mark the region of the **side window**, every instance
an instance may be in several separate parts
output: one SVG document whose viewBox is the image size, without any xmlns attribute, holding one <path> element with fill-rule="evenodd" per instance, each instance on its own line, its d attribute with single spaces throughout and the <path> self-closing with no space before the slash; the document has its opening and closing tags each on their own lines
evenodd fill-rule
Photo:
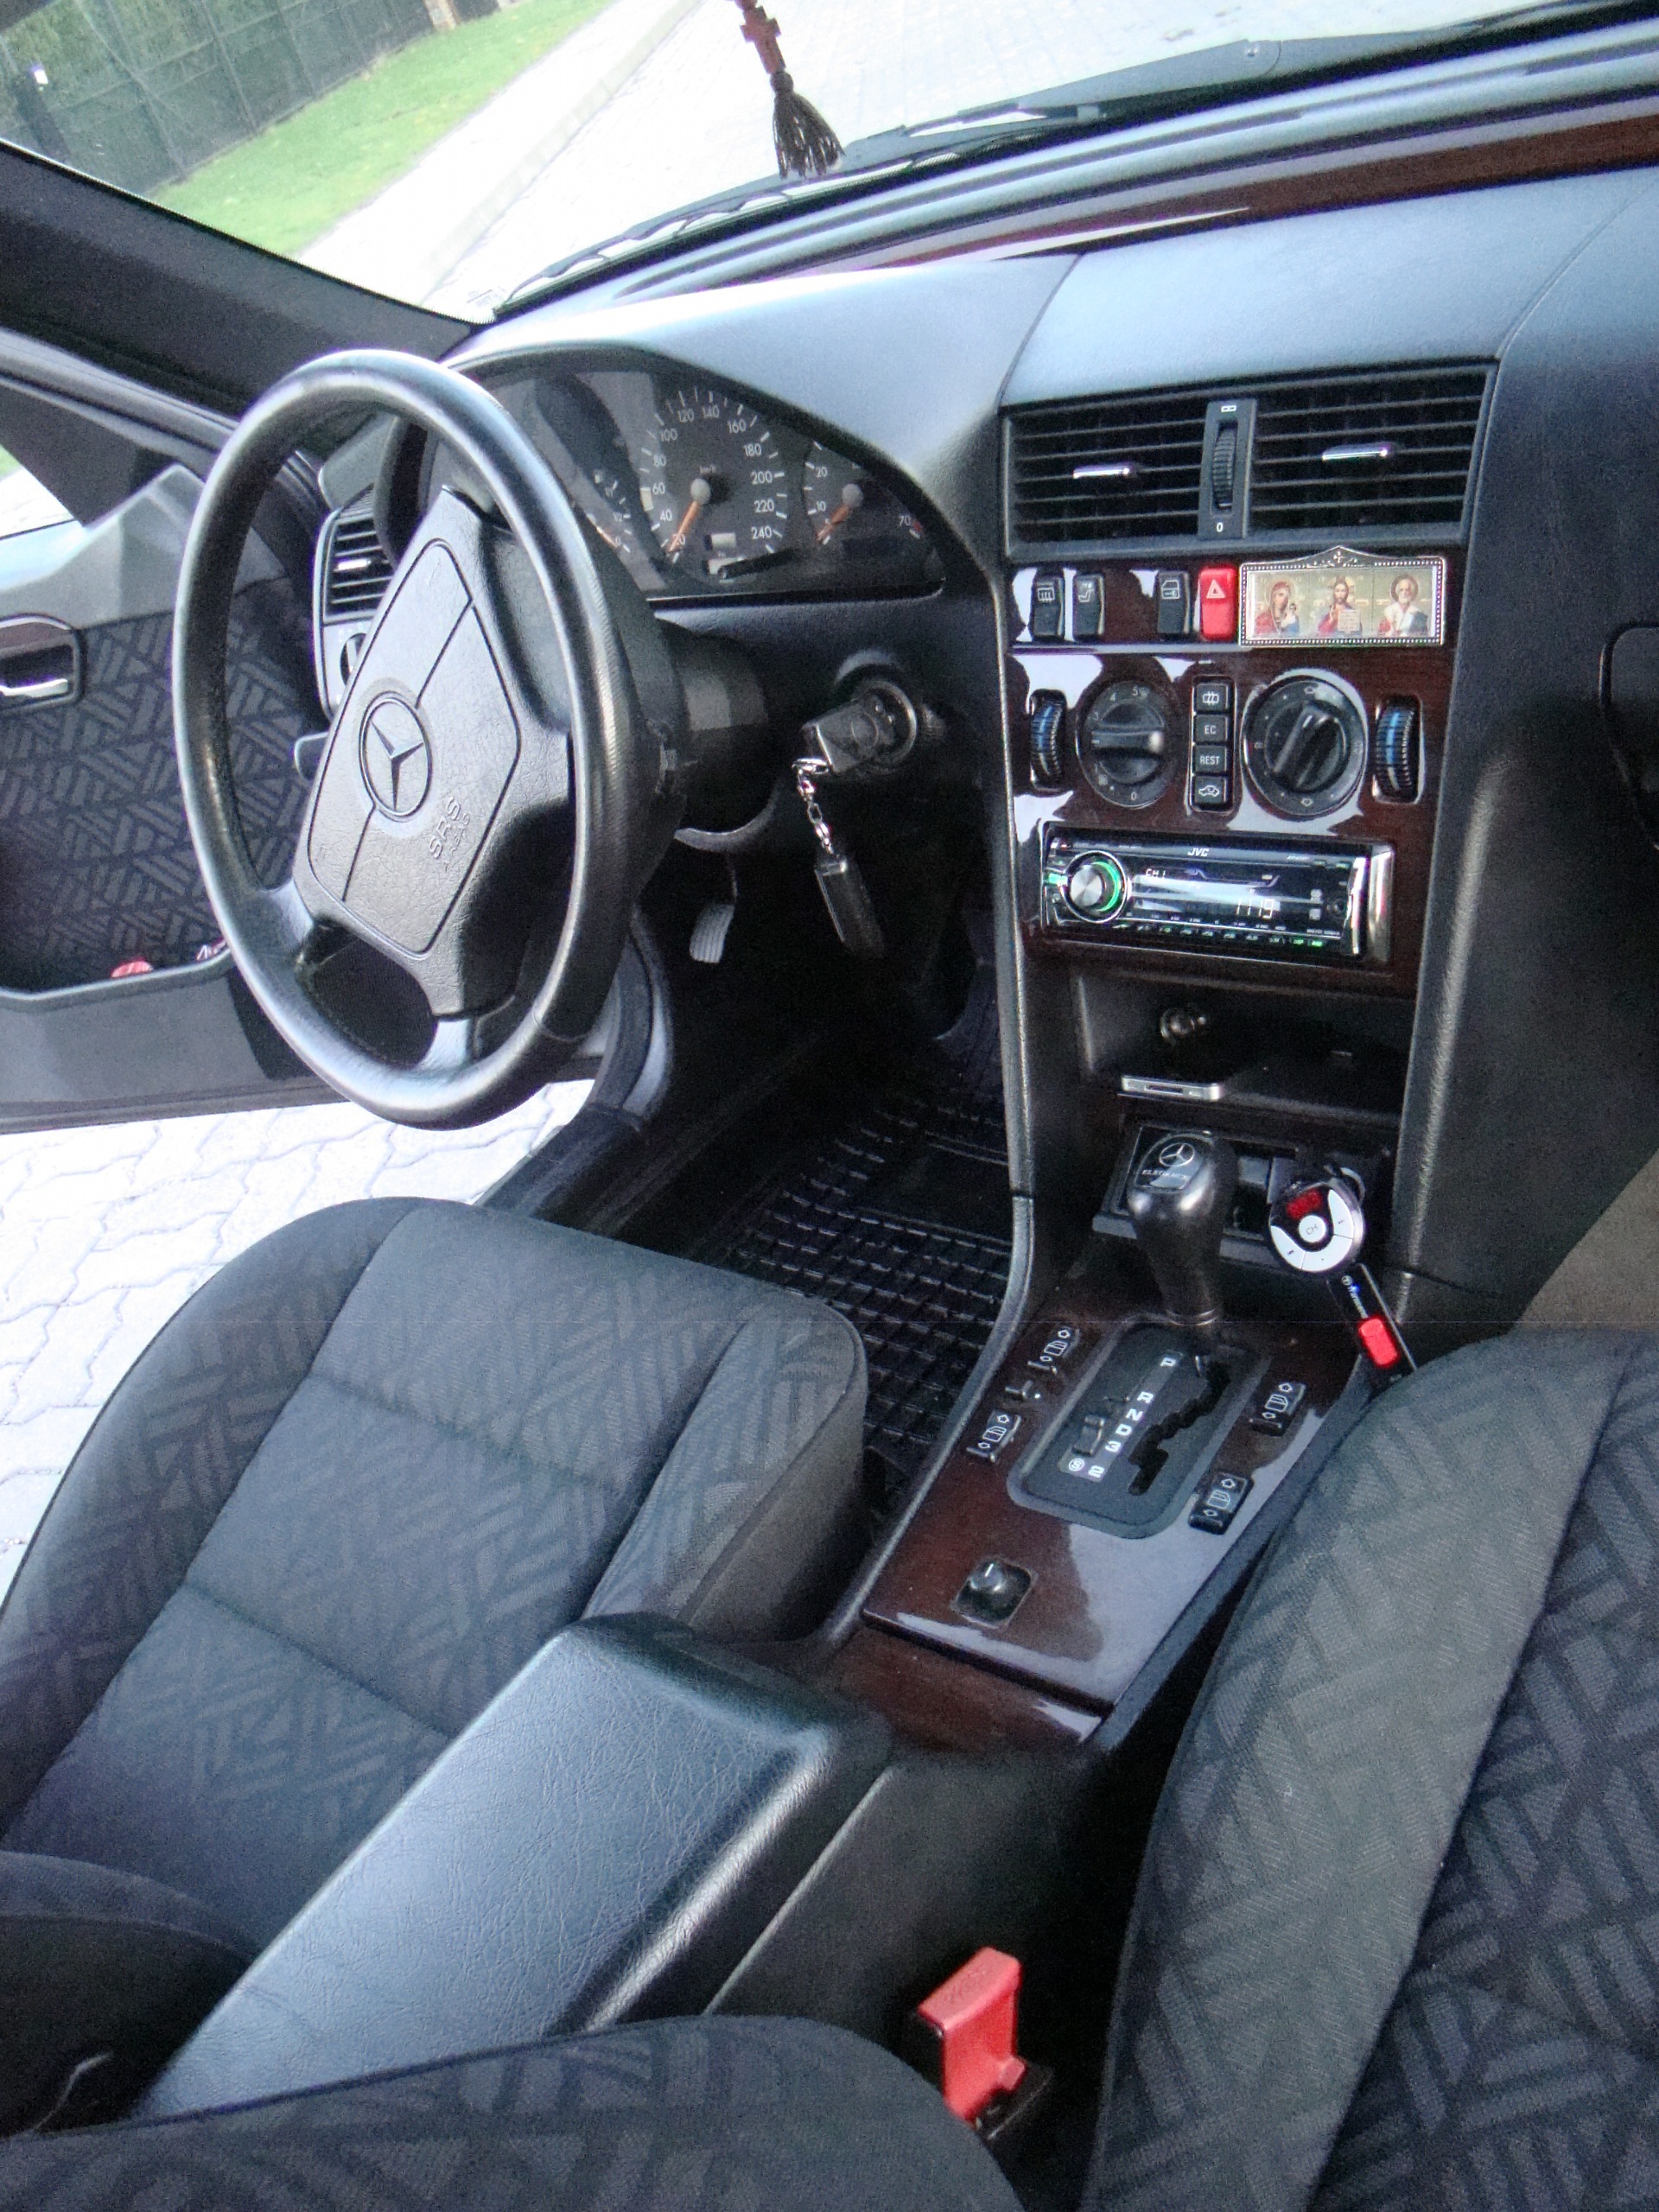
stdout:
<svg viewBox="0 0 1659 2212">
<path fill-rule="evenodd" d="M 4 449 L 0 447 L 0 540 L 69 519 L 67 509 Z"/>
</svg>

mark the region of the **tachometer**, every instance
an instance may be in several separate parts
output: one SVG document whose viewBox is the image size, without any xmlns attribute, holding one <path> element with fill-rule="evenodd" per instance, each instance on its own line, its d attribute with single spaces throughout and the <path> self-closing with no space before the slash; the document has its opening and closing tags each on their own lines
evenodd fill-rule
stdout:
<svg viewBox="0 0 1659 2212">
<path fill-rule="evenodd" d="M 663 555 L 671 563 L 723 582 L 754 573 L 787 558 L 791 503 L 790 480 L 770 425 L 748 404 L 709 385 L 692 385 L 658 394 L 651 435 L 637 456 L 640 501 Z"/>
<path fill-rule="evenodd" d="M 813 444 L 803 468 L 804 513 L 814 538 L 824 550 L 841 550 L 850 555 L 918 566 L 925 563 L 930 549 L 925 527 L 894 496 L 859 466 L 820 444 Z"/>
</svg>

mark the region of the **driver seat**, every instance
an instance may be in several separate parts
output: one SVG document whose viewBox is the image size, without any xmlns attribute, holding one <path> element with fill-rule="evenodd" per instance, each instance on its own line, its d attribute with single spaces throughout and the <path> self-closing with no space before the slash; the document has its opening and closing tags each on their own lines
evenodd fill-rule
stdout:
<svg viewBox="0 0 1659 2212">
<path fill-rule="evenodd" d="M 56 1929 L 24 1953 L 48 1960 L 69 2004 L 75 1980 L 142 1974 L 148 1945 L 188 2028 L 460 1732 L 558 1629 L 582 1616 L 668 1613 L 716 1638 L 776 1637 L 804 1629 L 823 1602 L 854 1529 L 866 1384 L 862 1344 L 841 1316 L 792 1292 L 536 1221 L 444 1203 L 385 1200 L 335 1206 L 282 1230 L 221 1270 L 167 1325 L 118 1389 L 72 1465 L 0 1611 L 0 1918 Z"/>
</svg>

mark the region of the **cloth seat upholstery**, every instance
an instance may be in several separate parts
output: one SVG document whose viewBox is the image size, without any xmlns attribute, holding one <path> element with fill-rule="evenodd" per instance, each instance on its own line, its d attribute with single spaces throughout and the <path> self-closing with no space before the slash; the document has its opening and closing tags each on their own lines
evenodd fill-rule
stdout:
<svg viewBox="0 0 1659 2212">
<path fill-rule="evenodd" d="M 1224 1642 L 1160 1798 L 1119 1979 L 1097 2152 L 1086 2202 L 1100 2212 L 1473 2212 L 1525 2207 L 1571 2212 L 1659 2203 L 1659 1342 L 1643 1336 L 1526 1332 L 1446 1357 L 1388 1394 L 1334 1454 L 1274 1549 Z"/>
<path fill-rule="evenodd" d="M 857 1334 L 830 1309 L 738 1277 L 521 1218 L 426 1201 L 378 1201 L 334 1208 L 284 1229 L 221 1271 L 168 1325 L 114 1395 L 67 1474 L 0 1612 L 0 1834 L 4 1849 L 116 1868 L 184 1892 L 257 1949 L 275 1934 L 446 1745 L 556 1630 L 582 1615 L 656 1610 L 720 1636 L 778 1634 L 801 1626 L 845 1540 L 859 1463 L 866 1373 Z"/>
<path fill-rule="evenodd" d="M 1018 2212 L 1018 2201 L 988 2152 L 922 2079 L 883 2050 L 838 2030 L 801 2021 L 715 2018 L 644 2024 L 206 2115 L 0 2144 L 0 2207 L 29 2212 L 122 2212 L 162 2203 L 171 2212 Z"/>
</svg>

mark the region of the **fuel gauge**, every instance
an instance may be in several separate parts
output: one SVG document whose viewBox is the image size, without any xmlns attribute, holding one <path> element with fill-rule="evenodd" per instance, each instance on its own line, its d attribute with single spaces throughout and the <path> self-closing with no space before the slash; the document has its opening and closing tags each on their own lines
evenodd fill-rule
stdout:
<svg viewBox="0 0 1659 2212">
<path fill-rule="evenodd" d="M 803 472 L 804 503 L 808 526 L 819 549 L 867 564 L 918 575 L 929 565 L 931 549 L 926 531 L 914 515 L 889 491 L 862 467 L 816 442 L 807 455 Z"/>
<path fill-rule="evenodd" d="M 571 466 L 565 486 L 598 534 L 630 565 L 646 566 L 635 485 L 625 441 L 601 400 L 586 385 L 569 378 L 543 379 L 536 389 L 541 415 L 561 442 Z"/>
</svg>

